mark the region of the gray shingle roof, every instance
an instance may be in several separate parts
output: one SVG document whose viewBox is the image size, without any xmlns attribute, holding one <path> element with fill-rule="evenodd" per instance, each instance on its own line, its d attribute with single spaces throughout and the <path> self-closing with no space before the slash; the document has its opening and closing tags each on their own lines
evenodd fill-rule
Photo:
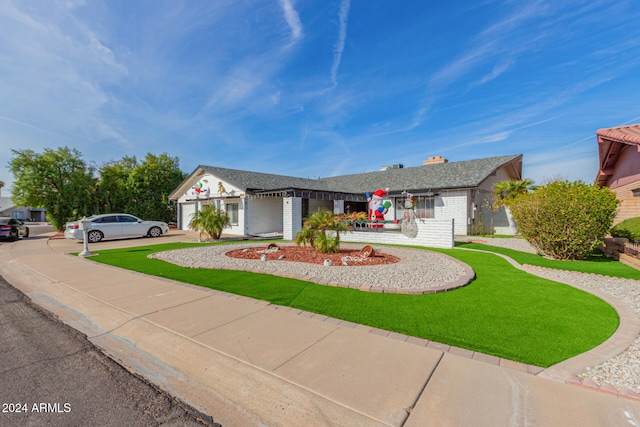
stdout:
<svg viewBox="0 0 640 427">
<path fill-rule="evenodd" d="M 292 188 L 322 191 L 329 191 L 326 183 L 316 179 L 311 179 L 301 178 L 272 174 L 208 166 L 200 166 L 201 169 L 245 191 L 257 190 L 260 191 L 286 189 Z"/>
<path fill-rule="evenodd" d="M 473 160 L 429 165 L 332 177 L 319 179 L 309 179 L 207 166 L 199 166 L 199 168 L 247 192 L 258 191 L 269 191 L 287 189 L 298 189 L 347 193 L 360 193 L 371 192 L 376 189 L 389 187 L 391 192 L 411 191 L 431 189 L 432 190 L 474 187 L 478 185 L 500 167 L 504 165 L 517 160 L 521 161 L 522 155 L 510 155 Z"/>
<path fill-rule="evenodd" d="M 355 192 L 372 191 L 376 189 L 389 187 L 390 192 L 400 192 L 404 190 L 410 191 L 432 189 L 430 190 L 476 187 L 501 166 L 521 158 L 521 155 L 504 156 L 457 162 L 444 163 L 397 169 L 326 178 L 331 189 L 335 191 L 339 188 L 344 192 Z"/>
</svg>

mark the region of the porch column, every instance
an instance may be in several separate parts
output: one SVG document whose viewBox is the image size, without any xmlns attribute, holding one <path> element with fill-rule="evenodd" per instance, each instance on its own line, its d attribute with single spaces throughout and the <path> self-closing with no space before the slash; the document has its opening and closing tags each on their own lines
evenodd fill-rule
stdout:
<svg viewBox="0 0 640 427">
<path fill-rule="evenodd" d="M 334 200 L 334 208 L 333 213 L 336 214 L 341 214 L 345 213 L 344 206 L 344 200 Z"/>
<path fill-rule="evenodd" d="M 299 197 L 283 197 L 283 240 L 294 240 L 296 235 L 302 229 L 302 199 Z"/>
</svg>

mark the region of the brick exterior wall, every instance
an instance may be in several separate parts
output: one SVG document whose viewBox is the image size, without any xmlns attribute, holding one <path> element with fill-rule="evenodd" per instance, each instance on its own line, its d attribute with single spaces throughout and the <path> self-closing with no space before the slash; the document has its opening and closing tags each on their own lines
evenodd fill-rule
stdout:
<svg viewBox="0 0 640 427">
<path fill-rule="evenodd" d="M 294 240 L 296 235 L 302 229 L 302 199 L 299 197 L 287 197 L 282 199 L 283 209 L 283 214 L 282 218 L 283 226 L 283 240 Z"/>
<path fill-rule="evenodd" d="M 633 197 L 632 190 L 640 188 L 640 180 L 638 180 L 616 188 L 611 190 L 616 193 L 619 200 L 623 200 L 619 207 L 616 217 L 614 221 L 614 225 L 626 219 L 636 217 L 640 217 L 640 196 Z"/>
<path fill-rule="evenodd" d="M 455 221 L 452 219 L 417 219 L 418 231 L 418 235 L 414 238 L 410 238 L 399 232 L 352 232 L 340 233 L 341 242 L 364 243 L 394 244 L 401 245 L 411 245 L 436 248 L 454 248 L 454 225 Z"/>
<path fill-rule="evenodd" d="M 437 196 L 434 208 L 434 219 L 440 219 L 449 221 L 453 219 L 455 224 L 454 233 L 456 235 L 467 235 L 467 213 L 469 208 L 468 203 L 467 191 L 446 191 Z"/>
</svg>

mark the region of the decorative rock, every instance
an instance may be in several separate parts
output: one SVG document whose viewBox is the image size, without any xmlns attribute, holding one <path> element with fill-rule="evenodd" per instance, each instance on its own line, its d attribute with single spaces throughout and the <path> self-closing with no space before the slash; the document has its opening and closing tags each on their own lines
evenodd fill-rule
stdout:
<svg viewBox="0 0 640 427">
<path fill-rule="evenodd" d="M 284 255 L 280 255 L 278 259 L 281 260 L 285 259 L 287 257 Z"/>
<path fill-rule="evenodd" d="M 262 262 L 263 261 L 267 261 L 267 257 L 266 254 L 261 254 L 260 258 Z"/>
<path fill-rule="evenodd" d="M 332 266 L 333 264 L 331 260 L 329 259 L 325 259 L 323 265 L 326 266 Z"/>
<path fill-rule="evenodd" d="M 269 251 L 279 251 L 279 246 L 275 243 L 269 243 L 266 249 Z"/>
</svg>

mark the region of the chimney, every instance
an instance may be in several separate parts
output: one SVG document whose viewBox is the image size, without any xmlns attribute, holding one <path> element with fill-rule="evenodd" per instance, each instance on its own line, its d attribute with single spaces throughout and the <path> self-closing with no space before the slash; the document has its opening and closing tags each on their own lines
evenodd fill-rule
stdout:
<svg viewBox="0 0 640 427">
<path fill-rule="evenodd" d="M 449 161 L 448 160 L 438 155 L 439 156 L 435 156 L 429 157 L 429 159 L 423 161 L 423 165 L 438 164 L 446 163 Z"/>
</svg>

